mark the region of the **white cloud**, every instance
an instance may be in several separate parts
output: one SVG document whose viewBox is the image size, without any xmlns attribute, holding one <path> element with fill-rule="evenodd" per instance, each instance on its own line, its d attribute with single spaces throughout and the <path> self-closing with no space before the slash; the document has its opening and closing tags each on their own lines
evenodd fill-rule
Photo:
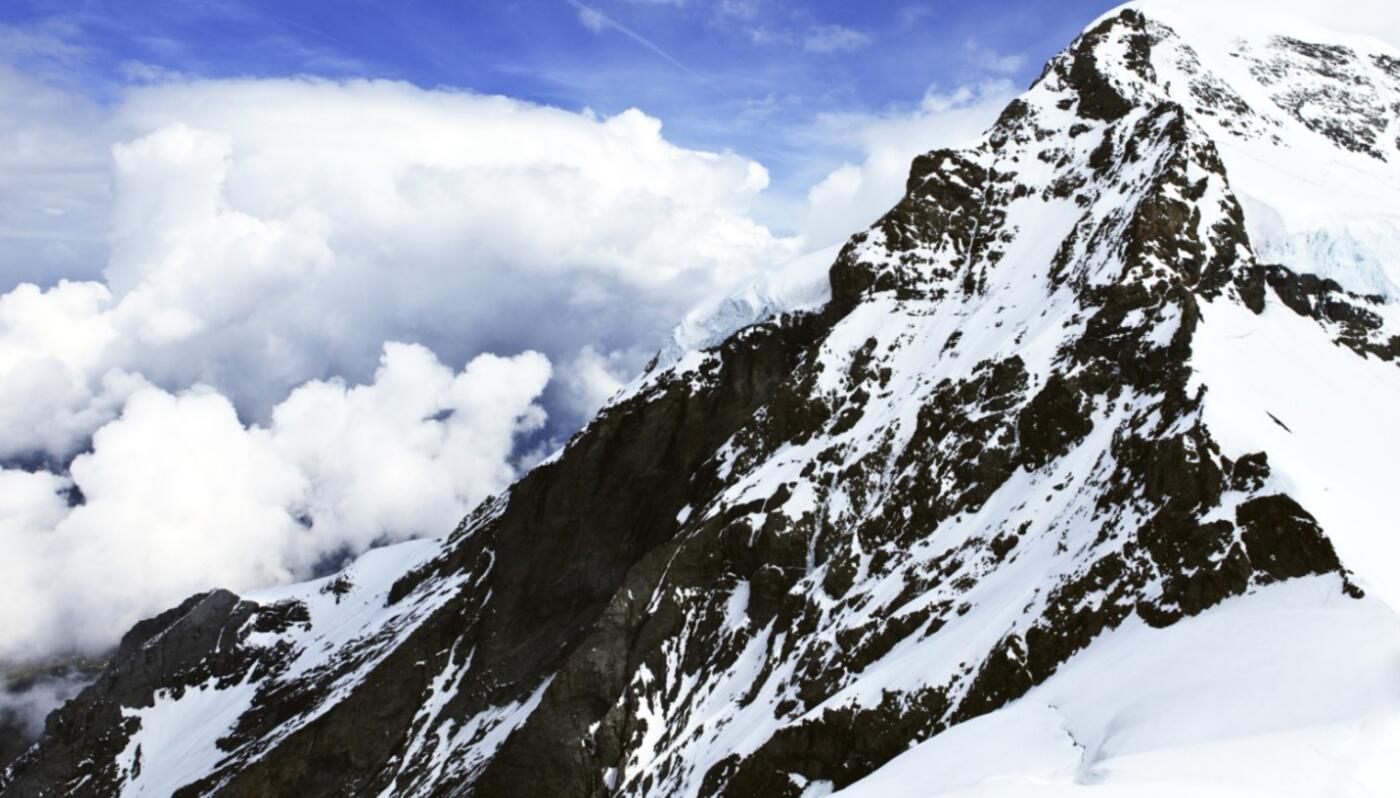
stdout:
<svg viewBox="0 0 1400 798">
<path fill-rule="evenodd" d="M 633 110 L 604 119 L 494 97 L 419 89 L 399 83 L 284 80 L 161 84 L 136 90 L 119 106 L 112 126 L 133 136 L 115 147 L 115 193 L 104 281 L 13 290 L 0 303 L 0 458 L 36 448 L 65 456 L 119 407 L 120 390 L 102 383 L 115 368 L 175 391 L 202 380 L 230 396 L 242 413 L 259 419 L 296 384 L 325 375 L 366 379 L 384 340 L 421 341 L 449 362 L 462 363 L 479 352 L 536 349 L 560 364 L 573 362 L 584 343 L 604 353 L 623 353 L 635 370 L 672 322 L 697 298 L 783 258 L 793 247 L 750 219 L 749 211 L 768 181 L 762 166 L 734 155 L 679 149 L 662 138 L 659 121 Z M 46 406 L 74 420 L 53 428 L 33 423 Z M 621 305 L 628 314 L 597 312 Z"/>
<path fill-rule="evenodd" d="M 858 50 L 869 44 L 871 40 L 870 34 L 840 25 L 821 25 L 813 27 L 807 31 L 802 40 L 803 49 L 809 52 L 827 54 Z"/>
<path fill-rule="evenodd" d="M 31 658 L 59 651 L 99 652 L 135 621 L 213 585 L 241 590 L 307 576 L 318 562 L 380 542 L 443 533 L 483 497 L 504 488 L 515 475 L 508 462 L 517 437 L 543 423 L 543 411 L 535 402 L 551 373 L 546 358 L 530 351 L 510 359 L 482 354 L 456 375 L 422 346 L 388 343 L 372 383 L 349 388 L 339 380 L 307 382 L 274 409 L 270 426 L 244 426 L 227 398 L 203 385 L 174 394 L 149 385 L 130 396 L 119 418 L 96 431 L 91 451 L 73 460 L 68 477 L 45 472 L 0 471 L 0 628 L 0 661 Z M 70 488 L 81 492 L 83 503 L 70 508 L 65 497 Z"/>
<path fill-rule="evenodd" d="M 45 602 L 50 596 L 45 587 L 55 575 L 47 566 L 47 559 L 54 543 L 48 533 L 68 513 L 68 503 L 63 494 L 72 484 L 66 478 L 45 472 L 33 473 L 0 468 L 0 542 L 5 553 L 0 559 L 0 590 L 4 590 L 4 599 L 19 602 L 4 609 L 3 634 L 7 642 L 0 645 L 0 661 L 17 650 L 38 654 L 49 653 L 49 646 L 19 642 L 40 640 L 53 633 Z"/>
<path fill-rule="evenodd" d="M 42 732 L 45 719 L 50 712 L 78 694 L 87 683 L 86 679 L 66 671 L 61 671 L 34 679 L 26 679 L 18 684 L 6 680 L 4 676 L 0 674 L 0 727 L 17 728 L 26 741 L 36 739 Z"/>
<path fill-rule="evenodd" d="M 809 189 L 801 229 L 807 249 L 815 249 L 838 242 L 873 222 L 902 197 L 913 157 L 939 147 L 956 147 L 968 143 L 987 129 L 1017 92 L 1009 81 L 996 80 L 943 93 L 930 89 L 916 109 L 877 115 L 827 115 L 820 120 L 818 135 L 831 141 L 842 137 L 864 155 L 861 163 L 842 163 Z"/>
<path fill-rule="evenodd" d="M 118 335 L 106 308 L 112 296 L 105 286 L 91 282 L 62 282 L 45 292 L 27 283 L 0 297 L 0 460 L 35 451 L 63 460 L 83 444 L 94 430 L 115 416 L 128 395 L 145 383 L 144 379 L 117 368 L 100 369 L 103 356 Z"/>
<path fill-rule="evenodd" d="M 341 381 L 311 382 L 297 389 L 273 411 L 270 431 L 277 451 L 300 470 L 313 486 L 304 511 L 313 520 L 314 556 L 321 556 L 337 543 L 359 552 L 377 541 L 443 534 L 481 499 L 506 487 L 516 475 L 510 465 L 516 437 L 543 424 L 544 412 L 535 402 L 552 373 L 548 359 L 532 351 L 507 359 L 488 354 L 480 355 L 456 376 L 421 345 L 388 344 L 373 384 L 348 388 Z"/>
<path fill-rule="evenodd" d="M 565 378 L 577 414 L 581 417 L 590 417 L 618 392 L 632 375 L 631 370 L 626 367 L 625 360 L 618 352 L 607 355 L 601 354 L 590 345 L 585 345 L 569 365 Z"/>
<path fill-rule="evenodd" d="M 16 287 L 0 296 L 0 462 L 42 457 L 49 471 L 4 470 L 0 523 L 0 660 L 109 645 L 134 620 L 215 585 L 237 590 L 306 575 L 318 562 L 388 539 L 446 533 L 471 506 L 515 478 L 521 445 L 570 432 L 655 350 L 672 322 L 699 298 L 785 257 L 797 243 L 776 238 L 749 216 L 769 178 L 760 165 L 735 155 L 682 149 L 664 139 L 659 121 L 633 109 L 605 119 L 496 97 L 375 81 L 271 80 L 189 82 L 174 79 L 130 90 L 93 129 L 112 138 L 105 260 L 79 280 Z"/>
</svg>

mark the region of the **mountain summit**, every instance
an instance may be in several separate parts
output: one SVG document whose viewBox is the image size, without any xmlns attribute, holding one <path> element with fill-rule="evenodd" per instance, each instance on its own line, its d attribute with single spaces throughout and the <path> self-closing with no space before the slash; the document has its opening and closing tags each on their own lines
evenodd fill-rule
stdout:
<svg viewBox="0 0 1400 798">
<path fill-rule="evenodd" d="M 376 549 L 335 577 L 246 596 L 214 590 L 131 629 L 99 680 L 49 718 L 43 737 L 0 776 L 4 795 L 736 796 L 925 795 L 997 784 L 994 794 L 1057 795 L 1082 783 L 1123 790 L 1165 782 L 1193 794 L 1383 794 L 1400 740 L 1400 493 L 1394 489 L 1400 374 L 1400 51 L 1282 19 L 1190 15 L 1193 5 L 1137 3 L 1096 20 L 972 148 L 929 152 L 913 161 L 904 199 L 827 263 L 784 271 L 684 325 L 656 361 L 557 454 L 476 510 L 447 538 Z"/>
</svg>

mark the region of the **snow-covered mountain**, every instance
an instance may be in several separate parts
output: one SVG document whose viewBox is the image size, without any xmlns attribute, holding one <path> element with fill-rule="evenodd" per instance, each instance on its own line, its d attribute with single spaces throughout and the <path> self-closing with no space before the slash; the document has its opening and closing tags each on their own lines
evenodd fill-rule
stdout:
<svg viewBox="0 0 1400 798">
<path fill-rule="evenodd" d="M 801 263 L 691 315 L 656 361 L 558 454 L 472 514 L 449 537 L 374 550 L 336 577 L 242 597 L 215 590 L 132 629 L 97 683 L 50 717 L 43 738 L 0 776 L 5 795 L 680 795 L 1062 795 L 1089 785 L 1104 795 L 1392 795 L 1400 776 L 1400 491 L 1396 491 L 1400 390 L 1400 51 L 1272 16 L 1237 19 L 1190 4 L 1137 3 L 1093 23 L 971 149 L 933 151 L 914 160 L 905 198 L 824 264 Z"/>
</svg>

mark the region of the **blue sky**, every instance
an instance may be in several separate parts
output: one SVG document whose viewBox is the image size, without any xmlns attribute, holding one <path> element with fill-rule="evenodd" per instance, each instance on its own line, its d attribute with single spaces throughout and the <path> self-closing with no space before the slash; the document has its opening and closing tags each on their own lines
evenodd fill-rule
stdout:
<svg viewBox="0 0 1400 798">
<path fill-rule="evenodd" d="M 801 191 L 850 153 L 849 142 L 813 131 L 820 114 L 878 114 L 917 104 L 927 89 L 942 90 L 995 77 L 1023 85 L 1088 22 L 1114 4 L 1105 0 L 889 3 L 819 2 L 800 4 L 761 0 L 545 0 L 439 2 L 363 0 L 191 0 L 183 2 L 8 0 L 0 9 L 6 32 L 0 44 L 8 63 L 99 99 L 117 94 L 125 84 L 176 74 L 186 77 L 271 77 L 304 74 L 403 80 L 425 88 L 448 87 L 505 95 L 573 110 L 588 107 L 607 115 L 635 106 L 664 121 L 667 139 L 682 146 L 735 151 L 763 163 L 773 176 L 775 193 Z"/>
</svg>

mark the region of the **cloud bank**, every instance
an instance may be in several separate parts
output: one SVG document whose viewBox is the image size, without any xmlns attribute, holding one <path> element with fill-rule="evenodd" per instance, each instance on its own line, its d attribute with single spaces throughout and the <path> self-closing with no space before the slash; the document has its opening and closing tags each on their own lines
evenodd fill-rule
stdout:
<svg viewBox="0 0 1400 798">
<path fill-rule="evenodd" d="M 479 352 L 537 350 L 558 361 L 572 361 L 585 341 L 604 352 L 624 352 L 633 368 L 678 313 L 703 292 L 725 286 L 787 255 L 793 247 L 747 217 L 750 204 L 768 182 L 762 166 L 737 156 L 684 150 L 663 139 L 659 122 L 635 110 L 604 119 L 493 97 L 366 81 L 273 80 L 176 83 L 136 90 L 117 111 L 114 128 L 141 134 L 114 147 L 113 204 L 104 279 L 7 296 L 6 325 L 0 374 L 18 358 L 48 360 L 49 371 L 69 376 L 70 409 L 89 390 L 92 419 L 109 405 L 99 379 L 116 366 L 169 388 L 207 381 L 257 418 L 302 380 L 333 375 L 366 378 L 385 340 L 422 341 L 449 362 L 461 363 Z M 32 423 L 0 433 L 0 457 L 37 446 L 64 455 L 62 440 L 38 441 Z M 0 417 L 14 420 L 12 392 L 0 396 Z M 70 446 L 83 440 L 83 423 L 74 418 Z M 35 329 L 61 317 L 57 331 Z M 626 315 L 600 311 L 627 306 Z"/>
<path fill-rule="evenodd" d="M 539 450 L 576 428 L 648 357 L 672 322 L 694 301 L 787 256 L 796 247 L 750 219 L 749 207 L 768 182 L 763 167 L 737 155 L 681 149 L 664 139 L 659 121 L 634 110 L 603 118 L 494 97 L 387 82 L 290 80 L 168 82 L 132 90 L 86 136 L 112 136 L 104 263 L 75 272 L 101 278 L 16 285 L 0 297 L 0 464 L 0 547 L 0 662 L 101 650 L 136 620 L 215 585 L 237 590 L 294 579 L 379 542 L 447 532 L 477 502 L 513 481 L 526 449 Z"/>
<path fill-rule="evenodd" d="M 118 418 L 96 430 L 90 451 L 74 458 L 66 474 L 0 469 L 0 536 L 8 555 L 0 561 L 0 660 L 31 661 L 57 651 L 99 652 L 137 619 L 214 584 L 242 591 L 307 575 L 327 560 L 383 542 L 443 533 L 483 497 L 504 488 L 515 475 L 508 461 L 517 437 L 544 422 L 537 398 L 551 375 L 548 360 L 533 351 L 510 358 L 481 354 L 455 375 L 422 345 L 387 344 L 371 383 L 351 387 L 338 380 L 306 382 L 273 409 L 269 425 L 243 425 L 229 399 L 204 384 L 174 393 L 147 384 L 130 393 Z"/>
<path fill-rule="evenodd" d="M 769 179 L 761 165 L 735 154 L 688 150 L 665 140 L 659 121 L 635 109 L 603 118 L 496 97 L 389 82 L 290 79 L 160 82 L 131 90 L 84 127 L 62 117 L 54 122 L 83 143 L 73 153 L 107 152 L 100 187 L 85 166 L 81 198 L 106 197 L 100 230 L 79 230 L 102 243 L 100 263 L 76 262 L 66 280 L 14 285 L 0 299 L 0 523 L 0 662 L 103 650 L 133 622 L 216 585 L 238 590 L 305 577 L 380 542 L 447 532 L 466 511 L 579 426 L 646 361 L 689 307 L 803 251 L 824 246 L 869 223 L 898 198 L 913 154 L 976 135 L 1011 90 L 1003 83 L 928 97 L 913 110 L 823 118 L 817 134 L 844 140 L 861 157 L 831 173 L 809 192 L 801 238 L 780 238 L 752 218 Z M 57 170 L 67 149 L 34 156 Z"/>
</svg>

